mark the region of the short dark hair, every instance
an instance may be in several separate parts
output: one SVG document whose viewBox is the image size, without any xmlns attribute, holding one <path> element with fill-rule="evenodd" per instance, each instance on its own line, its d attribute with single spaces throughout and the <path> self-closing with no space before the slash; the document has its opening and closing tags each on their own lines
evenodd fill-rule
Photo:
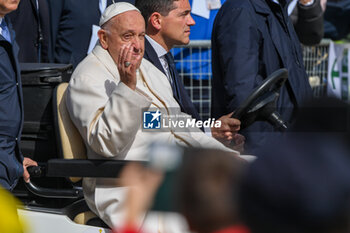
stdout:
<svg viewBox="0 0 350 233">
<path fill-rule="evenodd" d="M 208 233 L 216 231 L 235 224 L 238 222 L 238 217 L 236 214 L 236 206 L 237 208 L 236 197 L 237 188 L 242 172 L 246 165 L 245 161 L 233 155 L 229 152 L 211 149 L 195 149 L 191 148 L 186 150 L 183 159 L 183 164 L 179 172 L 180 175 L 179 180 L 178 199 L 180 211 L 187 219 L 191 229 L 200 233 Z"/>
<path fill-rule="evenodd" d="M 167 16 L 171 10 L 175 9 L 175 7 L 173 3 L 179 0 L 136 0 L 135 5 L 141 12 L 142 16 L 143 16 L 147 27 L 148 20 L 151 15 L 155 12 L 159 13 L 163 16 Z"/>
</svg>

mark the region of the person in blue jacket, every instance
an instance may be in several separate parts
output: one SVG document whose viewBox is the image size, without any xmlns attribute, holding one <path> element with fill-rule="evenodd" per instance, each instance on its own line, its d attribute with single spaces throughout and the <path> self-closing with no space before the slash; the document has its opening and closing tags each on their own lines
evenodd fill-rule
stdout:
<svg viewBox="0 0 350 233">
<path fill-rule="evenodd" d="M 5 15 L 16 9 L 20 1 L 9 1 L 5 0 L 0 2 L 0 184 L 3 188 L 11 190 L 15 187 L 20 177 L 23 177 L 27 183 L 29 180 L 29 175 L 26 168 L 30 166 L 38 165 L 36 162 L 28 158 L 24 158 L 20 150 L 20 140 L 23 121 L 23 100 L 21 82 L 19 67 L 17 58 L 19 49 L 15 41 L 15 36 L 10 21 Z"/>
<path fill-rule="evenodd" d="M 311 98 L 312 94 L 303 62 L 300 43 L 287 13 L 288 2 L 284 0 L 227 0 L 220 9 L 214 22 L 212 37 L 212 68 L 213 72 L 211 117 L 217 117 L 234 111 L 252 92 L 262 82 L 272 73 L 281 68 L 286 68 L 288 72 L 288 80 L 281 90 L 279 99 L 277 103 L 277 110 L 288 124 L 292 122 L 293 115 L 304 100 Z M 276 135 L 272 126 L 266 122 L 257 122 L 241 132 L 246 138 L 246 153 L 254 153 Z"/>
</svg>

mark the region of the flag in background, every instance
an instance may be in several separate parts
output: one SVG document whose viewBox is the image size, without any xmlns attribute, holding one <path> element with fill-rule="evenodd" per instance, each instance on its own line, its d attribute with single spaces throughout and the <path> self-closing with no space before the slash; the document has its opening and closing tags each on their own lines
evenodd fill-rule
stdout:
<svg viewBox="0 0 350 233">
<path fill-rule="evenodd" d="M 349 100 L 349 68 L 348 70 L 350 60 L 349 56 L 350 56 L 349 50 L 350 44 L 339 44 L 331 42 L 329 46 L 328 74 L 327 95 L 335 97 L 344 100 Z"/>
</svg>

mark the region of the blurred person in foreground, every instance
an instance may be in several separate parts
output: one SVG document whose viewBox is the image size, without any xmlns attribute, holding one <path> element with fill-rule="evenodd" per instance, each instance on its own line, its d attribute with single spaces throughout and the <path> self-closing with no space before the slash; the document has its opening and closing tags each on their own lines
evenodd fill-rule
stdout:
<svg viewBox="0 0 350 233">
<path fill-rule="evenodd" d="M 0 185 L 6 189 L 11 190 L 16 186 L 20 177 L 24 178 L 25 182 L 29 182 L 30 175 L 27 170 L 27 166 L 34 166 L 38 164 L 29 158 L 23 156 L 21 152 L 20 145 L 23 122 L 23 100 L 21 80 L 18 59 L 18 53 L 19 49 L 15 39 L 15 35 L 9 18 L 5 15 L 17 9 L 20 0 L 4 0 L 0 2 L 0 78 L 1 76 L 0 83 Z"/>
<path fill-rule="evenodd" d="M 240 215 L 244 223 L 251 229 L 252 233 L 269 233 L 273 232 L 294 233 L 346 233 L 350 231 L 350 149 L 349 118 L 350 110 L 349 106 L 339 100 L 330 99 L 312 101 L 307 108 L 301 109 L 293 129 L 282 141 L 276 141 L 277 147 L 270 146 L 263 151 L 259 157 L 247 170 L 241 185 L 239 203 Z"/>
<path fill-rule="evenodd" d="M 270 74 L 281 68 L 286 68 L 288 72 L 288 79 L 281 89 L 279 98 L 277 102 L 277 110 L 288 126 L 293 122 L 295 114 L 302 103 L 313 96 L 303 62 L 301 46 L 287 13 L 288 2 L 284 0 L 227 0 L 218 12 L 214 23 L 212 35 L 212 64 L 213 74 L 211 111 L 212 109 L 212 117 L 217 117 L 234 111 Z M 267 122 L 256 122 L 240 132 L 247 138 L 245 148 L 248 153 L 255 154 L 263 146 L 270 143 L 271 138 L 280 133 Z"/>
<path fill-rule="evenodd" d="M 79 131 L 87 148 L 87 155 L 89 159 L 108 159 L 146 160 L 145 151 L 148 145 L 154 141 L 190 147 L 196 147 L 213 148 L 230 152 L 236 157 L 239 153 L 225 146 L 213 138 L 208 136 L 196 127 L 190 128 L 180 128 L 172 125 L 168 128 L 156 129 L 151 132 L 143 130 L 144 125 L 142 116 L 144 111 L 154 111 L 153 120 L 157 119 L 162 114 L 168 114 L 172 121 L 190 117 L 181 111 L 180 107 L 174 98 L 171 87 L 164 74 L 149 62 L 143 58 L 144 49 L 145 22 L 138 9 L 133 5 L 124 2 L 110 5 L 103 14 L 100 21 L 101 30 L 98 31 L 99 42 L 92 51 L 78 66 L 72 75 L 67 91 L 66 101 L 68 111 L 73 122 Z M 123 205 L 126 189 L 113 179 L 93 178 L 84 178 L 83 183 L 84 193 L 88 206 L 110 226 L 118 226 L 126 214 Z"/>
<path fill-rule="evenodd" d="M 27 229 L 26 225 L 22 218 L 20 220 L 17 211 L 17 209 L 21 204 L 13 195 L 6 190 L 0 187 L 0 207 L 1 205 L 0 212 L 0 232 L 5 233 L 21 233 L 25 232 L 24 229 Z"/>
<path fill-rule="evenodd" d="M 192 149 L 185 150 L 182 161 L 178 168 L 173 184 L 175 193 L 173 203 L 185 217 L 190 227 L 191 232 L 206 233 L 248 233 L 249 231 L 245 227 L 240 224 L 237 214 L 237 205 L 236 201 L 237 187 L 240 181 L 241 175 L 246 165 L 245 163 L 226 152 L 216 150 L 204 149 Z M 130 187 L 126 203 L 127 215 L 128 217 L 122 232 L 138 232 L 135 222 L 142 213 L 152 206 L 153 200 L 160 184 L 165 181 L 164 173 L 157 169 L 146 167 L 140 164 L 132 163 L 126 166 L 122 172 L 121 179 L 125 186 Z"/>
<path fill-rule="evenodd" d="M 191 15 L 191 7 L 188 0 L 136 0 L 135 5 L 141 12 L 145 20 L 146 24 L 145 52 L 144 57 L 166 75 L 166 77 L 172 88 L 174 98 L 178 103 L 181 108 L 181 111 L 190 115 L 195 119 L 202 120 L 183 85 L 181 78 L 176 69 L 173 56 L 170 50 L 175 46 L 186 45 L 191 41 L 189 39 L 191 28 L 195 23 Z M 210 127 L 203 129 L 216 139 L 224 144 L 242 152 L 244 143 L 244 137 L 238 133 L 240 126 L 240 120 L 231 118 L 232 112 L 216 118 L 222 122 L 221 127 Z"/>
</svg>

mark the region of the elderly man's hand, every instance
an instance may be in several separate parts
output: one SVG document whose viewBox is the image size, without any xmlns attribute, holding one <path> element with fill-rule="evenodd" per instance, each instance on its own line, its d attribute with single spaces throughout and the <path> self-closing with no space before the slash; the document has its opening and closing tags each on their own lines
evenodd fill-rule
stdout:
<svg viewBox="0 0 350 233">
<path fill-rule="evenodd" d="M 128 45 L 122 47 L 120 52 L 119 55 L 118 63 L 117 65 L 120 76 L 120 80 L 133 90 L 137 89 L 136 88 L 137 79 L 136 76 L 136 72 L 140 65 L 142 58 L 142 53 L 141 55 L 138 51 L 134 51 L 136 50 L 132 44 L 128 44 Z"/>
<path fill-rule="evenodd" d="M 24 180 L 27 184 L 30 180 L 30 176 L 27 170 L 27 167 L 34 166 L 38 166 L 37 162 L 27 157 L 24 157 L 23 162 L 23 170 L 24 168 L 23 177 Z"/>
<path fill-rule="evenodd" d="M 225 145 L 233 148 L 239 151 L 242 151 L 245 139 L 243 135 L 237 134 L 240 129 L 241 122 L 237 119 L 231 117 L 233 113 L 230 113 L 219 118 L 218 120 L 221 121 L 221 126 L 220 128 L 212 127 L 211 130 L 212 136 L 216 139 L 221 142 Z M 233 145 L 232 147 L 232 142 L 234 142 Z"/>
</svg>

